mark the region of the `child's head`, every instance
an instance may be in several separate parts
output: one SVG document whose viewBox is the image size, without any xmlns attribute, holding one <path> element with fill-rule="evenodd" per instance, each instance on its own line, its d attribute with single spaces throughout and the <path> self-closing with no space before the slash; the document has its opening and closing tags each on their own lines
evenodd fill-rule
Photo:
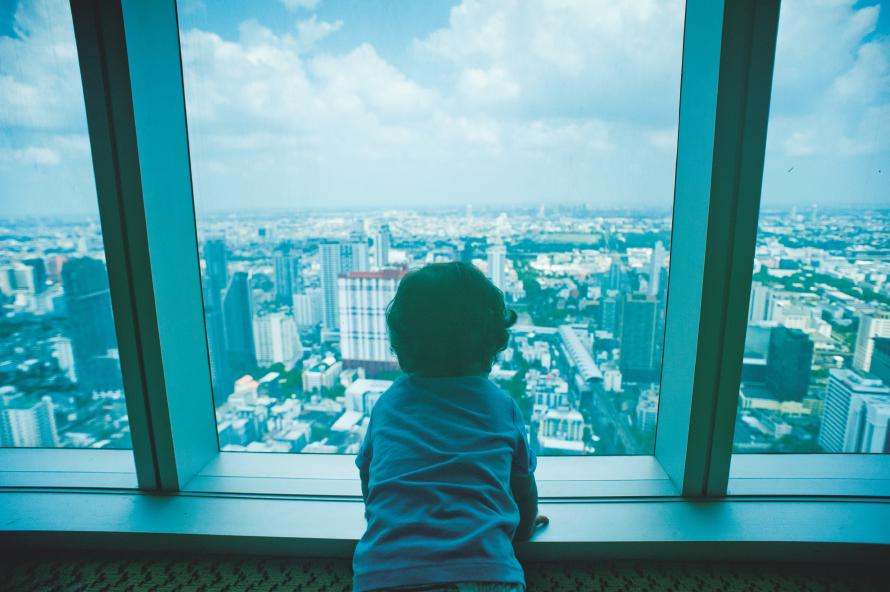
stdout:
<svg viewBox="0 0 890 592">
<path fill-rule="evenodd" d="M 432 264 L 406 274 L 401 281 L 395 297 L 386 312 L 391 344 L 403 371 L 428 376 L 457 376 L 483 374 L 489 372 L 497 354 L 505 349 L 508 342 L 508 330 L 516 321 L 516 313 L 506 309 L 502 293 L 474 266 L 458 262 Z"/>
</svg>

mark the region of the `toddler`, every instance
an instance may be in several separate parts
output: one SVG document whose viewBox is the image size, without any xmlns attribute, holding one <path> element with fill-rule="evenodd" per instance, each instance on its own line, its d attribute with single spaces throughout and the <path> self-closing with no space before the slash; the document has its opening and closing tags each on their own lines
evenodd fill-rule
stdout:
<svg viewBox="0 0 890 592">
<path fill-rule="evenodd" d="M 536 457 L 529 447 L 521 412 L 515 401 L 487 378 L 497 354 L 505 349 L 516 314 L 506 309 L 502 293 L 474 266 L 456 262 L 432 264 L 404 276 L 386 316 L 392 348 L 404 373 L 375 403 L 368 428 L 356 460 L 360 474 L 368 528 L 356 547 L 354 559 L 354 591 L 405 590 L 472 592 L 521 592 L 524 588 L 524 573 L 514 554 L 513 541 L 528 539 L 548 519 L 537 515 L 537 492 L 534 476 Z"/>
</svg>

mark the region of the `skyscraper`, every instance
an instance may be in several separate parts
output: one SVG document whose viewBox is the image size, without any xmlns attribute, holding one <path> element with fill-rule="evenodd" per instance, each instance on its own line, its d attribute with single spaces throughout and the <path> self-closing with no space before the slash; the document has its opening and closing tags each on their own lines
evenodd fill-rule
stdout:
<svg viewBox="0 0 890 592">
<path fill-rule="evenodd" d="M 205 298 L 209 299 L 209 304 L 218 304 L 221 298 L 221 294 L 228 284 L 227 251 L 224 240 L 219 238 L 205 240 L 204 249 L 204 253 L 206 281 Z"/>
<path fill-rule="evenodd" d="M 377 269 L 383 269 L 389 265 L 389 253 L 392 237 L 389 225 L 385 223 L 380 226 L 374 241 L 375 255 L 375 261 Z"/>
<path fill-rule="evenodd" d="M 885 385 L 890 386 L 890 338 L 873 338 L 873 349 L 870 372 L 876 377 L 883 381 Z"/>
<path fill-rule="evenodd" d="M 499 290 L 503 291 L 506 285 L 505 276 L 506 254 L 506 247 L 502 244 L 495 244 L 487 248 L 488 267 L 489 275 L 492 282 Z"/>
<path fill-rule="evenodd" d="M 759 282 L 752 282 L 751 295 L 750 293 L 748 320 L 749 323 L 756 323 L 770 320 L 771 302 L 771 289 Z"/>
<path fill-rule="evenodd" d="M 620 255 L 614 253 L 611 258 L 611 264 L 609 269 L 608 284 L 607 288 L 610 290 L 617 290 L 619 291 L 623 289 L 625 275 L 622 267 Z"/>
<path fill-rule="evenodd" d="M 322 324 L 325 329 L 334 330 L 339 326 L 337 303 L 338 290 L 337 279 L 341 271 L 341 255 L 340 242 L 324 242 L 319 244 L 320 280 L 322 292 Z"/>
<path fill-rule="evenodd" d="M 658 301 L 648 294 L 636 293 L 627 295 L 624 301 L 621 337 L 620 369 L 626 381 L 633 382 L 653 381 L 657 378 L 658 364 L 656 353 L 656 320 Z"/>
<path fill-rule="evenodd" d="M 253 323 L 254 343 L 255 341 L 257 363 L 261 366 L 267 366 L 278 363 L 283 364 L 286 369 L 291 369 L 303 355 L 303 350 L 296 324 L 292 314 L 281 311 L 260 314 L 254 318 Z"/>
<path fill-rule="evenodd" d="M 842 452 L 845 444 L 852 399 L 854 395 L 861 396 L 886 396 L 890 393 L 890 389 L 879 380 L 866 377 L 854 370 L 842 369 L 830 369 L 829 374 L 829 379 L 826 391 L 818 441 L 820 445 L 826 452 L 835 453 Z"/>
<path fill-rule="evenodd" d="M 209 281 L 205 283 L 204 287 L 205 315 L 205 322 L 207 337 L 212 389 L 215 407 L 223 404 L 231 391 L 232 379 L 228 362 L 225 328 L 225 321 L 222 309 L 222 303 L 219 293 L 215 298 L 211 294 L 212 289 Z"/>
<path fill-rule="evenodd" d="M 657 240 L 652 252 L 649 267 L 649 295 L 659 295 L 661 278 L 661 271 L 664 266 L 667 253 L 662 242 Z"/>
<path fill-rule="evenodd" d="M 621 305 L 618 290 L 607 290 L 606 295 L 600 299 L 597 322 L 600 329 L 611 332 L 613 336 L 617 335 L 619 329 L 621 324 Z"/>
<path fill-rule="evenodd" d="M 236 370 L 235 374 L 240 376 L 256 363 L 252 316 L 253 310 L 247 272 L 238 271 L 234 273 L 225 293 L 223 301 L 223 315 L 224 319 L 226 348 L 230 362 Z"/>
<path fill-rule="evenodd" d="M 875 310 L 861 315 L 854 353 L 853 367 L 864 372 L 869 372 L 871 368 L 871 363 L 875 337 L 890 338 L 890 310 Z"/>
<path fill-rule="evenodd" d="M 843 452 L 852 453 L 886 453 L 890 452 L 890 404 L 890 388 L 885 395 L 868 395 L 852 394 L 846 429 Z"/>
<path fill-rule="evenodd" d="M 46 396 L 39 399 L 35 397 L 22 394 L 0 393 L 0 447 L 58 447 L 59 443 L 54 413 L 54 406 L 50 397 Z M 6 390 L 12 387 L 1 387 Z"/>
<path fill-rule="evenodd" d="M 776 326 L 771 329 L 767 359 L 766 378 L 766 384 L 774 396 L 781 400 L 793 400 L 800 401 L 806 396 L 809 384 L 814 348 L 813 342 L 803 331 L 782 326 Z"/>
<path fill-rule="evenodd" d="M 41 294 L 46 290 L 47 284 L 47 274 L 45 262 L 42 258 L 31 258 L 22 262 L 33 270 L 31 275 L 35 294 Z"/>
<path fill-rule="evenodd" d="M 399 368 L 397 360 L 390 347 L 385 316 L 386 308 L 394 297 L 399 283 L 406 271 L 399 269 L 386 269 L 372 272 L 352 272 L 339 277 L 339 297 L 340 348 L 345 367 L 362 366 L 372 372 Z"/>
<path fill-rule="evenodd" d="M 68 318 L 68 330 L 72 343 L 76 372 L 80 383 L 87 390 L 116 390 L 122 387 L 119 370 L 116 376 L 112 373 L 102 372 L 92 377 L 89 370 L 95 358 L 107 357 L 109 350 L 116 350 L 117 346 L 108 279 L 105 263 L 100 260 L 84 257 L 68 259 L 62 270 L 62 280 Z"/>
<path fill-rule="evenodd" d="M 335 330 L 339 328 L 338 304 L 338 290 L 337 279 L 342 274 L 347 274 L 354 271 L 368 271 L 369 263 L 367 242 L 360 242 L 342 243 L 331 241 L 326 241 L 319 244 L 319 259 L 321 267 L 322 309 L 322 323 L 324 328 L 328 330 Z"/>
<path fill-rule="evenodd" d="M 301 258 L 290 242 L 283 242 L 276 249 L 274 258 L 275 274 L 275 284 L 276 302 L 283 306 L 293 306 L 293 294 L 302 291 Z"/>
</svg>

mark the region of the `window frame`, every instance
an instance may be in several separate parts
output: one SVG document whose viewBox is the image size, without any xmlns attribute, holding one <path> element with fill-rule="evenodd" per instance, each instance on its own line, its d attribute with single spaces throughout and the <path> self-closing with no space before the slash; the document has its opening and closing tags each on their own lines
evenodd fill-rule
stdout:
<svg viewBox="0 0 890 592">
<path fill-rule="evenodd" d="M 133 465 L 141 492 L 200 494 L 360 497 L 352 455 L 298 455 L 220 452 L 211 390 L 188 141 L 176 0 L 71 0 L 127 402 L 133 440 Z M 789 457 L 760 455 L 730 466 L 758 217 L 779 9 L 779 1 L 687 0 L 685 13 L 671 253 L 661 390 L 654 455 L 625 457 L 541 457 L 537 471 L 542 500 L 636 497 L 677 498 L 721 498 L 727 495 L 780 495 L 806 494 L 887 496 L 887 489 L 877 476 L 890 474 L 890 457 L 854 463 L 864 478 L 838 479 L 814 469 L 792 487 L 780 471 L 801 465 Z M 100 451 L 48 451 L 41 462 L 77 469 Z M 31 450 L 5 450 L 0 460 L 13 458 L 19 467 L 35 457 Z"/>
</svg>

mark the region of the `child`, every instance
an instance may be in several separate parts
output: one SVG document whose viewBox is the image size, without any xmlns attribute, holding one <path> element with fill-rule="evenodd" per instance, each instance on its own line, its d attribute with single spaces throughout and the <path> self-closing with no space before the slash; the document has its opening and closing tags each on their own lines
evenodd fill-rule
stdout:
<svg viewBox="0 0 890 592">
<path fill-rule="evenodd" d="M 354 591 L 393 590 L 520 592 L 524 589 L 524 573 L 514 554 L 513 540 L 526 540 L 548 519 L 537 515 L 537 491 L 533 473 L 537 460 L 528 445 L 522 415 L 516 402 L 486 378 L 497 354 L 505 349 L 516 314 L 505 307 L 502 293 L 475 267 L 461 263 L 435 263 L 405 275 L 386 314 L 392 347 L 404 373 L 376 402 L 368 429 L 356 460 L 360 473 L 368 526 L 354 553 Z"/>
</svg>

